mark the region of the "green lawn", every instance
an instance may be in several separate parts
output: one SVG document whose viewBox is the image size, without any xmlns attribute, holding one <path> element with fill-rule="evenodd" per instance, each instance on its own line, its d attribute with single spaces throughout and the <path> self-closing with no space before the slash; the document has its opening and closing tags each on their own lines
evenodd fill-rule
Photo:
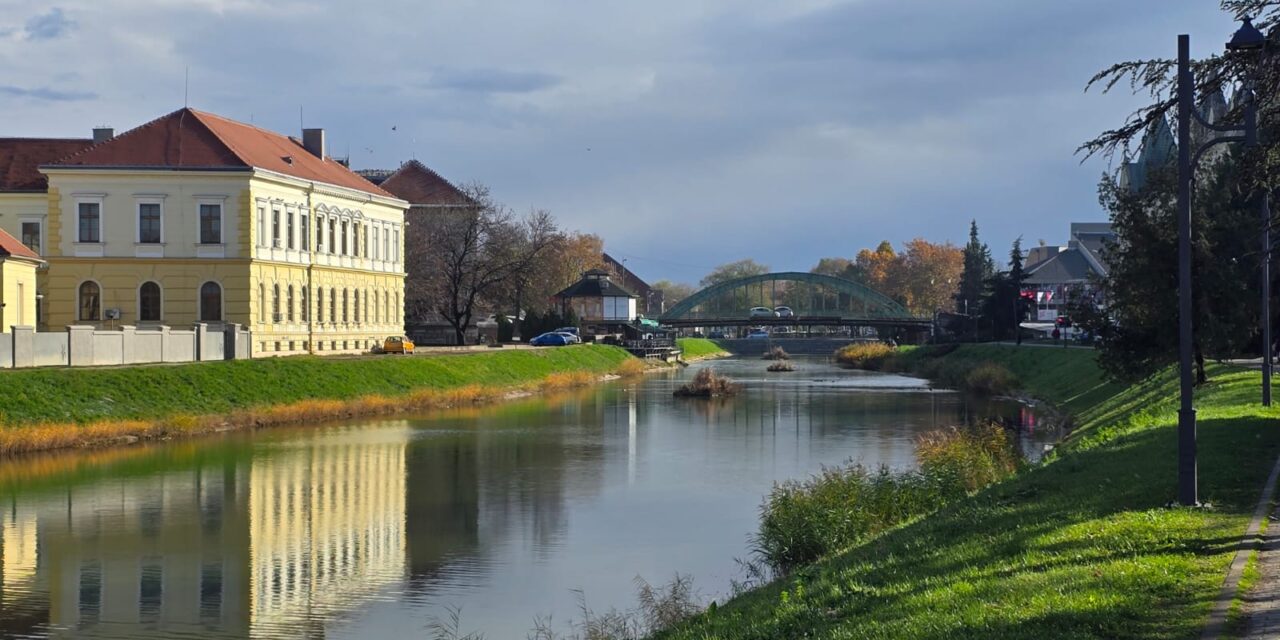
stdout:
<svg viewBox="0 0 1280 640">
<path fill-rule="evenodd" d="M 176 365 L 83 369 L 26 369 L 0 372 L 0 423 L 12 426 L 44 421 L 83 422 L 101 419 L 156 419 L 178 414 L 215 414 L 237 409 L 312 399 L 348 399 L 371 394 L 396 395 L 420 388 L 448 389 L 474 384 L 505 387 L 532 383 L 554 372 L 584 371 L 603 373 L 612 371 L 630 356 L 620 348 L 602 345 L 585 345 L 543 350 L 509 350 L 437 357 L 388 356 L 359 358 L 327 358 L 307 356 Z"/>
<path fill-rule="evenodd" d="M 1214 504 L 1212 509 L 1191 510 L 1164 506 L 1175 494 L 1176 377 L 1170 372 L 1130 389 L 1104 383 L 1086 350 L 966 346 L 947 356 L 955 362 L 999 361 L 1020 376 L 1027 391 L 1062 405 L 1077 417 L 1075 431 L 1049 462 L 930 516 L 916 520 L 723 605 L 660 638 L 922 638 L 1197 638 L 1280 446 L 1280 410 L 1263 410 L 1258 404 L 1259 374 L 1214 366 L 1211 383 L 1198 392 L 1201 499 Z"/>
<path fill-rule="evenodd" d="M 698 338 L 678 338 L 677 343 L 681 350 L 684 358 L 688 360 L 713 356 L 727 355 L 727 352 L 713 341 L 708 339 Z"/>
</svg>

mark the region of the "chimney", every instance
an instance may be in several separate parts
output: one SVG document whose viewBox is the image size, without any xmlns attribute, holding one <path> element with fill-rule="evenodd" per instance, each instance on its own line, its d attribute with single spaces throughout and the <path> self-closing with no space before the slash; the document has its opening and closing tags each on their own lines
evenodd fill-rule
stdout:
<svg viewBox="0 0 1280 640">
<path fill-rule="evenodd" d="M 95 127 L 93 130 L 93 144 L 99 144 L 111 140 L 114 136 L 114 130 L 110 127 Z"/>
<path fill-rule="evenodd" d="M 305 128 L 302 130 L 303 136 L 303 145 L 306 150 L 317 157 L 325 159 L 325 136 L 324 129 L 320 128 Z"/>
</svg>

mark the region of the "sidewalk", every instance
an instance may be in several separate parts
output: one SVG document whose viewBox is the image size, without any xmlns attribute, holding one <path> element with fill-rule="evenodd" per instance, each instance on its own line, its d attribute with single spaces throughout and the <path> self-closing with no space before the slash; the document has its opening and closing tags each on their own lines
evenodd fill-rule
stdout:
<svg viewBox="0 0 1280 640">
<path fill-rule="evenodd" d="M 1261 537 L 1261 548 L 1259 552 L 1257 565 L 1259 573 L 1257 581 L 1250 592 L 1241 596 L 1241 619 L 1244 620 L 1242 639 L 1247 640 L 1273 639 L 1280 637 L 1280 520 L 1280 504 L 1269 515 L 1268 529 Z"/>
</svg>

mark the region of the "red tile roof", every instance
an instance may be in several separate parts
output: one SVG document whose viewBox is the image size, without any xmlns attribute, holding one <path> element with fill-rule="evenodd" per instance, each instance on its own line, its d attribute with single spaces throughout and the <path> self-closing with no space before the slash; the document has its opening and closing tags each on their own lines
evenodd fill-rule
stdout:
<svg viewBox="0 0 1280 640">
<path fill-rule="evenodd" d="M 0 228 L 0 258 L 5 257 L 15 257 L 26 258 L 36 260 L 41 260 L 40 256 L 27 247 L 18 240 Z"/>
<path fill-rule="evenodd" d="M 57 167 L 118 167 L 206 169 L 259 168 L 295 177 L 353 189 L 384 197 L 396 197 L 366 180 L 331 158 L 319 158 L 307 151 L 297 139 L 209 113 L 183 108 L 54 163 Z"/>
<path fill-rule="evenodd" d="M 83 150 L 92 145 L 92 139 L 22 138 L 0 138 L 0 192 L 20 192 L 27 191 L 40 192 L 47 191 L 47 177 L 38 170 L 39 165 L 50 163 Z"/>
<path fill-rule="evenodd" d="M 463 192 L 437 173 L 416 160 L 410 160 L 378 183 L 381 188 L 392 193 L 397 197 L 417 205 L 474 206 L 475 202 Z"/>
</svg>

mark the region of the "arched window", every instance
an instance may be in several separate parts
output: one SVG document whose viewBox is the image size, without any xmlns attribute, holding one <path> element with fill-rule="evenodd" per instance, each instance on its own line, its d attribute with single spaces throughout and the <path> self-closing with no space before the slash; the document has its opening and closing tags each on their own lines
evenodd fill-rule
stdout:
<svg viewBox="0 0 1280 640">
<path fill-rule="evenodd" d="M 398 325 L 402 325 L 402 310 L 399 291 L 395 295 L 395 301 L 393 307 L 393 321 Z"/>
<path fill-rule="evenodd" d="M 385 323 L 390 324 L 393 322 L 392 316 L 391 303 L 391 297 L 388 293 L 384 298 L 385 310 L 384 319 Z"/>
<path fill-rule="evenodd" d="M 336 288 L 330 288 L 330 323 L 337 324 L 337 304 L 336 300 L 337 292 Z"/>
<path fill-rule="evenodd" d="M 272 304 L 272 321 L 277 323 L 281 321 L 282 317 L 281 310 L 281 293 L 279 284 L 274 284 L 272 293 L 273 297 Z"/>
<path fill-rule="evenodd" d="M 295 308 L 294 289 L 293 285 L 289 285 L 287 289 L 286 308 L 287 306 L 287 320 L 291 323 L 295 321 Z"/>
<path fill-rule="evenodd" d="M 264 324 L 267 320 L 267 310 L 266 291 L 265 284 L 260 283 L 259 288 L 259 322 Z"/>
<path fill-rule="evenodd" d="M 206 322 L 218 322 L 222 320 L 222 291 L 221 287 L 218 283 L 210 281 L 203 284 L 200 289 L 200 320 Z"/>
<path fill-rule="evenodd" d="M 382 320 L 380 303 L 378 290 L 373 292 L 373 304 L 374 324 L 381 324 Z"/>
<path fill-rule="evenodd" d="M 100 321 L 101 317 L 101 290 L 97 283 L 90 281 L 86 281 L 79 286 L 79 310 L 78 319 L 82 321 Z"/>
<path fill-rule="evenodd" d="M 344 323 L 349 322 L 350 317 L 349 314 L 349 290 L 344 287 L 342 295 L 342 320 Z"/>
<path fill-rule="evenodd" d="M 143 283 L 139 288 L 138 320 L 144 322 L 157 322 L 161 320 L 161 289 L 157 282 L 149 281 Z"/>
<path fill-rule="evenodd" d="M 309 322 L 310 318 L 310 311 L 308 289 L 306 286 L 299 287 L 301 314 L 301 322 Z"/>
<path fill-rule="evenodd" d="M 353 321 L 358 325 L 361 321 L 361 308 L 360 301 L 361 297 L 359 289 L 353 291 Z"/>
<path fill-rule="evenodd" d="M 324 291 L 322 287 L 317 287 L 316 292 L 316 303 L 317 307 L 316 314 L 316 321 L 320 323 L 324 323 Z"/>
</svg>

